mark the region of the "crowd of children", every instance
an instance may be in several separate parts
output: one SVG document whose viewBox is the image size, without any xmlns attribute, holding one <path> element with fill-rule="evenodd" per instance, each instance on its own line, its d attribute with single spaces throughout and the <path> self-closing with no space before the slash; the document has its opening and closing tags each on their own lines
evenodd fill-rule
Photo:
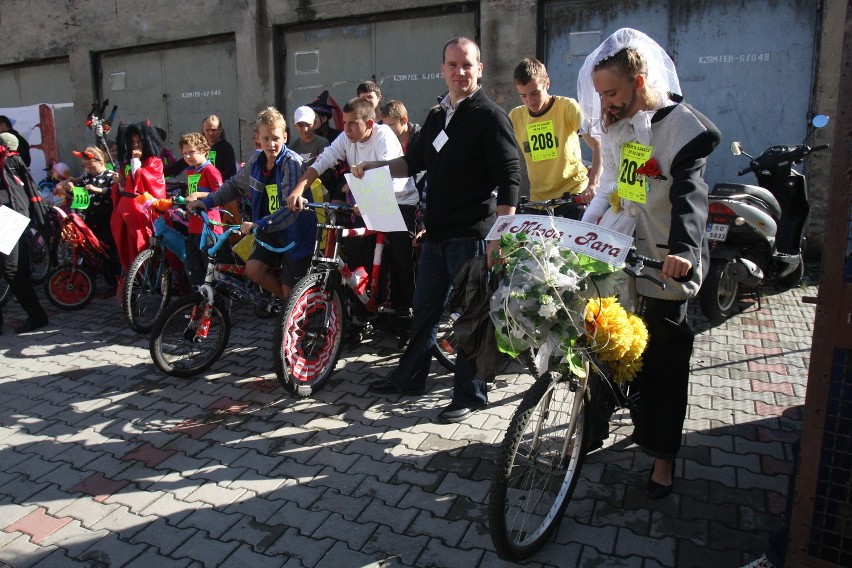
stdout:
<svg viewBox="0 0 852 568">
<path fill-rule="evenodd" d="M 207 259 L 199 247 L 203 223 L 193 210 L 210 208 L 210 219 L 221 220 L 214 207 L 227 210 L 227 222 L 240 225 L 242 233 L 257 232 L 256 239 L 278 248 L 294 240 L 296 247 L 281 255 L 255 244 L 246 263 L 246 275 L 266 290 L 282 298 L 308 269 L 315 238 L 316 217 L 312 211 L 294 210 L 287 205 L 292 194 L 309 199 L 351 200 L 344 177 L 350 162 L 363 159 L 365 151 L 380 159 L 400 156 L 417 131 L 408 122 L 405 106 L 393 100 L 383 110 L 381 90 L 377 84 L 369 80 L 357 86 L 357 96 L 341 108 L 327 91 L 294 111 L 290 138 L 285 117 L 272 106 L 259 113 L 255 122 L 255 147 L 240 170 L 218 115 L 209 115 L 202 121 L 201 132 L 186 132 L 179 137 L 179 156 L 172 155 L 163 142 L 168 133 L 145 122 L 119 125 L 109 151 L 96 145 L 73 151 L 82 172 L 76 176 L 65 162 L 52 162 L 43 180 L 33 186 L 42 207 L 58 206 L 68 212 L 75 196 L 86 203 L 85 210 L 75 209 L 113 259 L 103 275 L 108 285 L 104 298 L 121 291 L 122 278 L 138 254 L 149 246 L 154 231 L 152 202 L 168 198 L 166 178 L 185 178 L 188 225 L 184 271 L 192 287 L 203 283 Z M 391 268 L 395 284 L 392 302 L 406 308 L 411 306 L 414 276 L 412 241 L 420 195 L 413 179 L 395 183 L 395 192 L 410 231 L 392 237 Z M 350 247 L 351 262 L 366 262 L 373 258 L 369 242 Z M 47 315 L 36 314 L 26 328 L 34 329 L 47 323 Z M 380 124 L 384 111 L 388 116 L 388 126 Z M 12 134 L 7 134 L 12 155 Z M 364 225 L 356 216 L 352 222 Z M 29 264 L 27 257 L 20 264 Z"/>
</svg>

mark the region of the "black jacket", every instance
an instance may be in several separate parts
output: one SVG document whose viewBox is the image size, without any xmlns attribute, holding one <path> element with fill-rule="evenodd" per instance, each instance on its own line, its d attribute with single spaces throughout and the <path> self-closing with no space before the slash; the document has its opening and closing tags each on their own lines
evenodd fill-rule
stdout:
<svg viewBox="0 0 852 568">
<path fill-rule="evenodd" d="M 410 145 L 404 158 L 412 174 L 426 169 L 427 203 L 425 216 L 426 236 L 429 241 L 436 242 L 458 237 L 484 237 L 493 225 L 497 205 L 516 205 L 520 186 L 520 169 L 518 152 L 511 123 L 505 111 L 490 100 L 481 89 L 460 103 L 446 129 L 447 141 L 439 151 L 432 145 L 440 133 L 445 130 L 445 110 L 439 106 L 430 111 L 417 138 Z"/>
<path fill-rule="evenodd" d="M 0 182 L 0 203 L 8 206 L 17 212 L 29 218 L 39 227 L 44 227 L 46 216 L 46 207 L 35 183 L 19 155 L 6 155 L 3 163 L 2 182 Z"/>
</svg>

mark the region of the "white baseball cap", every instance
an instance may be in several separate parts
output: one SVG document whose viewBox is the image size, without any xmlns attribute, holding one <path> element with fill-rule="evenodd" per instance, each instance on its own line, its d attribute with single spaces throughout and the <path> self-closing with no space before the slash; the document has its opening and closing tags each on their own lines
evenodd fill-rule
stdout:
<svg viewBox="0 0 852 568">
<path fill-rule="evenodd" d="M 71 171 L 69 166 L 63 162 L 57 162 L 52 165 L 52 171 L 56 174 L 63 179 L 68 179 L 71 175 Z"/>
<path fill-rule="evenodd" d="M 315 113 L 310 107 L 306 106 L 302 106 L 297 108 L 294 114 L 294 125 L 303 122 L 312 125 L 315 119 Z"/>
</svg>

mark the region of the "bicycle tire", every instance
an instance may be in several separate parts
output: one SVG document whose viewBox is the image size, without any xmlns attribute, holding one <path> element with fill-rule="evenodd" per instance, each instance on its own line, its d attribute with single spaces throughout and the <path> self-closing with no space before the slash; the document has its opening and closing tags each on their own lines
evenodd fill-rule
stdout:
<svg viewBox="0 0 852 568">
<path fill-rule="evenodd" d="M 275 371 L 280 383 L 290 392 L 299 397 L 307 397 L 323 385 L 333 372 L 342 351 L 344 332 L 347 328 L 347 319 L 341 292 L 334 274 L 314 273 L 303 277 L 291 291 L 286 307 L 277 320 L 273 337 L 273 358 Z"/>
<path fill-rule="evenodd" d="M 87 268 L 81 267 L 64 266 L 53 270 L 44 282 L 45 291 L 49 301 L 55 306 L 65 310 L 78 310 L 90 303 L 96 293 L 96 282 L 92 273 Z"/>
<path fill-rule="evenodd" d="M 130 328 L 140 333 L 150 333 L 154 323 L 168 304 L 171 294 L 171 269 L 164 255 L 151 249 L 145 249 L 138 254 L 131 265 L 126 276 L 122 293 L 122 311 Z"/>
<path fill-rule="evenodd" d="M 12 295 L 11 291 L 11 287 L 5 279 L 0 279 L 0 308 L 6 305 Z"/>
<path fill-rule="evenodd" d="M 433 354 L 438 362 L 451 373 L 455 371 L 455 359 L 457 354 L 458 342 L 453 329 L 453 325 L 454 321 L 451 316 L 451 312 L 445 308 L 439 321 L 436 342 L 432 349 Z"/>
<path fill-rule="evenodd" d="M 585 380 L 579 383 L 584 386 L 572 391 L 567 380 L 552 381 L 548 375 L 540 377 L 528 353 L 527 358 L 531 373 L 538 378 L 523 398 L 511 421 L 504 439 L 491 487 L 489 507 L 489 524 L 492 541 L 501 558 L 516 561 L 528 558 L 540 550 L 558 528 L 576 486 L 584 459 L 582 450 L 584 434 Z M 567 445 L 568 451 L 564 458 L 562 449 Z"/>
<path fill-rule="evenodd" d="M 33 284 L 42 284 L 54 267 L 52 260 L 53 255 L 51 238 L 43 231 L 39 229 L 30 229 L 28 238 L 30 239 L 30 254 L 32 270 L 30 279 Z"/>
<path fill-rule="evenodd" d="M 220 358 L 226 347 L 229 339 L 231 324 L 229 313 L 223 302 L 217 298 L 212 307 L 210 325 L 207 337 L 199 341 L 195 337 L 201 314 L 208 303 L 201 291 L 179 298 L 170 304 L 160 315 L 153 325 L 149 338 L 149 350 L 153 361 L 159 370 L 169 375 L 184 378 L 190 378 L 206 370 Z"/>
</svg>

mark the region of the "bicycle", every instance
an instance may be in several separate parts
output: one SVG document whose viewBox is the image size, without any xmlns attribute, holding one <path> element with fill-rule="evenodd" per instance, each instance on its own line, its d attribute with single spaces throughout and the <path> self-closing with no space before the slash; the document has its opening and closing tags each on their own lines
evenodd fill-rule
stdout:
<svg viewBox="0 0 852 568">
<path fill-rule="evenodd" d="M 117 273 L 117 268 L 106 247 L 95 235 L 78 212 L 86 209 L 76 199 L 71 205 L 72 213 L 67 215 L 58 208 L 54 209 L 61 218 L 59 239 L 70 252 L 69 260 L 54 269 L 45 278 L 44 285 L 48 300 L 57 307 L 68 310 L 78 310 L 90 303 L 96 292 L 96 280 L 95 275 L 104 271 Z"/>
<path fill-rule="evenodd" d="M 216 263 L 216 255 L 232 234 L 239 234 L 240 226 L 211 221 L 203 210 L 200 214 L 204 222 L 201 240 L 209 260 L 204 284 L 195 292 L 177 299 L 164 309 L 152 326 L 149 338 L 149 352 L 157 368 L 168 375 L 185 378 L 191 377 L 207 369 L 218 360 L 228 343 L 231 327 L 229 308 L 225 303 L 225 298 L 254 302 L 256 314 L 271 318 L 279 311 L 280 299 L 265 291 L 245 277 L 245 264 Z M 276 253 L 283 253 L 293 247 L 295 243 L 279 248 L 255 239 L 255 242 Z M 213 225 L 223 227 L 224 232 L 217 235 L 212 230 Z"/>
<path fill-rule="evenodd" d="M 167 208 L 154 223 L 154 231 L 150 240 L 150 246 L 138 254 L 131 264 L 125 277 L 122 293 L 122 311 L 130 328 L 140 333 L 149 333 L 155 321 L 169 303 L 173 292 L 173 272 L 180 271 L 185 253 L 185 235 L 177 229 L 185 223 L 172 208 Z M 176 195 L 171 202 L 178 207 L 185 205 L 185 199 Z M 182 182 L 178 182 L 177 188 L 181 186 Z"/>
<path fill-rule="evenodd" d="M 288 391 L 300 397 L 308 397 L 327 380 L 333 372 L 343 348 L 344 336 L 353 333 L 351 310 L 356 300 L 362 304 L 369 320 L 382 316 L 411 318 L 411 310 L 399 311 L 381 300 L 383 282 L 380 276 L 382 253 L 386 242 L 384 233 L 362 228 L 347 228 L 337 223 L 337 215 L 350 215 L 354 209 L 351 204 L 305 203 L 305 207 L 324 210 L 326 222 L 318 222 L 314 253 L 309 271 L 294 287 L 275 328 L 273 342 L 275 371 L 280 382 Z M 376 248 L 369 274 L 362 268 L 351 271 L 341 257 L 340 239 L 362 237 L 376 234 Z"/>
<path fill-rule="evenodd" d="M 489 509 L 489 526 L 493 544 L 501 557 L 515 561 L 526 559 L 539 551 L 558 528 L 577 484 L 586 453 L 592 449 L 588 445 L 587 435 L 595 413 L 607 421 L 615 409 L 625 409 L 635 413 L 640 394 L 635 389 L 628 392 L 627 382 L 618 383 L 612 368 L 591 349 L 591 341 L 588 336 L 581 336 L 574 344 L 570 352 L 526 351 L 522 357 L 534 380 L 512 417 L 503 442 L 491 486 Z M 623 270 L 632 278 L 646 278 L 664 287 L 662 282 L 642 272 L 645 267 L 662 269 L 662 262 L 638 255 L 631 249 Z M 595 388 L 601 395 L 595 406 L 591 405 Z M 583 370 L 578 372 L 577 361 Z"/>
</svg>

